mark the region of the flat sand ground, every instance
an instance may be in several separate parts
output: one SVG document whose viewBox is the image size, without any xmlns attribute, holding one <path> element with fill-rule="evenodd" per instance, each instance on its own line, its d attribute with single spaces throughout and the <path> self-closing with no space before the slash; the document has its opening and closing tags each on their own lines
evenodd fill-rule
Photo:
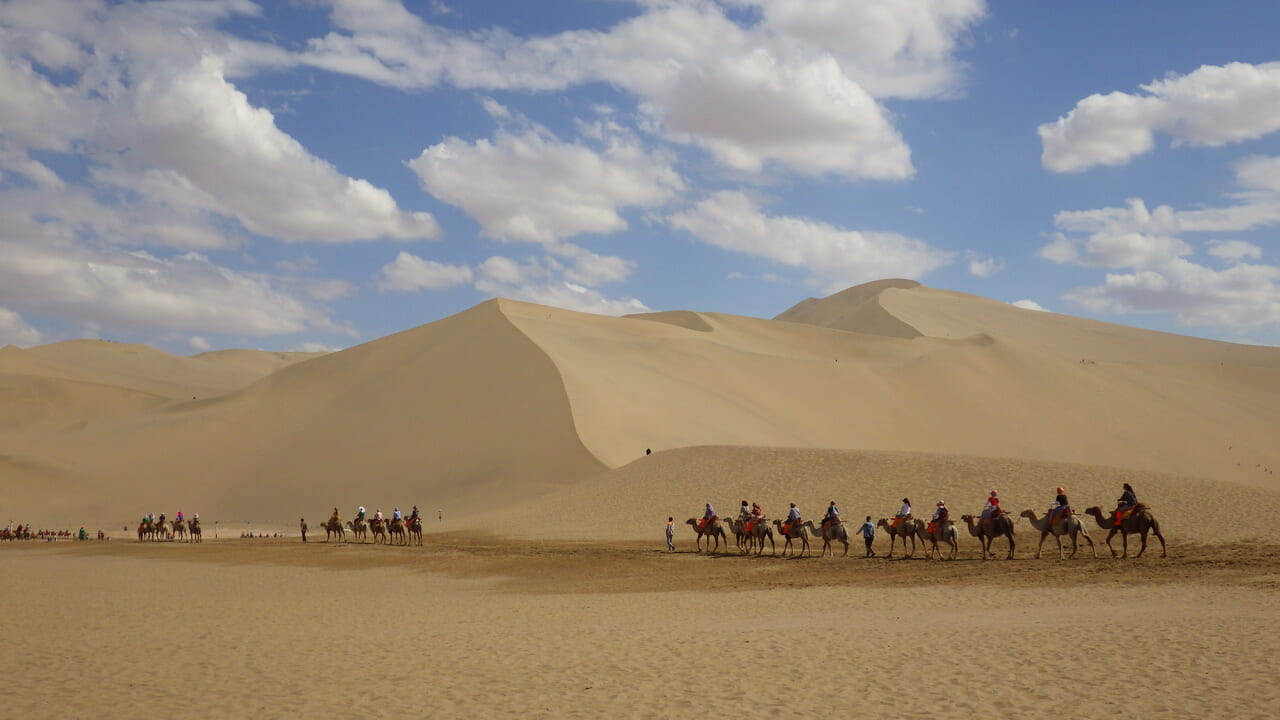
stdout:
<svg viewBox="0 0 1280 720">
<path fill-rule="evenodd" d="M 1029 716 L 1135 718 L 1274 718 L 1280 641 L 1272 626 L 1280 613 L 1280 547 L 1252 544 L 1178 545 L 1166 560 L 1150 554 L 1139 560 L 1094 559 L 937 562 L 851 558 L 791 560 L 662 552 L 642 543 L 527 542 L 447 533 L 431 536 L 424 548 L 396 548 L 273 540 L 224 540 L 196 545 L 136 542 L 0 544 L 0 572 L 8 592 L 0 623 L 0 708 L 9 717 L 135 718 L 153 714 L 201 718 L 410 717 L 671 717 L 787 714 L 916 717 Z"/>
</svg>

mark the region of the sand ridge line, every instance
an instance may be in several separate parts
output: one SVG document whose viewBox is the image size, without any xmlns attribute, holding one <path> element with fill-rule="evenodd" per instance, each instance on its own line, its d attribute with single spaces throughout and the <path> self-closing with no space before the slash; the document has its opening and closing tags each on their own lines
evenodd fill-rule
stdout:
<svg viewBox="0 0 1280 720">
<path fill-rule="evenodd" d="M 11 545 L 19 551 L 128 558 L 145 561 L 211 562 L 224 566 L 274 565 L 336 571 L 396 569 L 460 579 L 493 580 L 500 591 L 561 594 L 741 591 L 814 587 L 928 587 L 971 588 L 997 586 L 1059 587 L 1078 585 L 1105 586 L 1144 586 L 1184 583 L 1280 590 L 1280 545 L 1263 543 L 1177 544 L 1166 559 L 1150 548 L 1142 559 L 1110 559 L 1104 545 L 1097 560 L 1089 558 L 1087 548 L 1073 560 L 1058 561 L 1050 551 L 1039 561 L 1026 549 L 1014 560 L 981 560 L 976 553 L 964 553 L 955 561 L 925 561 L 920 550 L 911 559 L 861 558 L 861 550 L 852 548 L 850 557 L 803 558 L 697 553 L 687 549 L 672 554 L 646 543 L 526 542 L 469 533 L 431 536 L 424 547 L 384 547 L 371 544 L 302 543 L 295 539 L 226 540 L 195 545 L 131 542 Z"/>
</svg>

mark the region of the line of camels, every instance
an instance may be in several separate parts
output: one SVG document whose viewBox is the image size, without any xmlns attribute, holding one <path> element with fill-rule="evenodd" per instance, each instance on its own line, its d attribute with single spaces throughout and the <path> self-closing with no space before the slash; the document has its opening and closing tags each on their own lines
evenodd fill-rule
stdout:
<svg viewBox="0 0 1280 720">
<path fill-rule="evenodd" d="M 154 521 L 142 521 L 137 528 L 137 533 L 139 541 L 171 541 L 202 542 L 202 536 L 199 519 L 178 520 L 167 521 L 158 519 Z"/>
<path fill-rule="evenodd" d="M 421 518 L 411 518 L 405 519 L 371 519 L 367 521 L 359 518 L 343 523 L 332 518 L 321 525 L 326 533 L 326 543 L 335 537 L 338 542 L 347 542 L 347 532 L 352 532 L 352 542 L 366 542 L 369 535 L 373 535 L 373 544 L 413 545 L 422 546 L 422 525 Z"/>
<path fill-rule="evenodd" d="M 748 521 L 739 517 L 713 522 L 703 529 L 701 519 L 691 518 L 685 522 L 695 530 L 699 553 L 705 537 L 708 552 L 720 552 L 721 541 L 727 552 L 729 545 L 725 525 L 734 536 L 738 552 L 762 555 L 766 540 L 776 556 L 775 533 L 785 541 L 781 555 L 812 555 L 808 535 L 822 539 L 821 556 L 834 555 L 834 543 L 843 544 L 843 556 L 848 556 L 850 535 L 844 521 L 815 526 L 812 520 L 792 524 L 784 533 L 784 521 L 762 519 L 747 530 Z M 891 545 L 888 557 L 892 558 L 896 545 L 900 540 L 906 557 L 912 557 L 916 551 L 918 539 L 926 548 L 925 559 L 942 558 L 957 558 L 959 533 L 953 520 L 937 525 L 930 533 L 928 523 L 922 519 L 906 518 L 896 528 L 892 518 L 880 518 L 876 526 L 889 534 Z M 1128 558 L 1128 539 L 1130 535 L 1140 536 L 1141 546 L 1134 558 L 1141 557 L 1147 548 L 1148 534 L 1154 534 L 1161 544 L 1161 557 L 1167 557 L 1166 545 L 1157 520 L 1146 505 L 1138 504 L 1117 529 L 1110 514 L 1104 514 L 1100 507 L 1089 507 L 1084 513 L 1094 518 L 1099 528 L 1108 531 L 1106 542 L 1114 557 Z M 1073 512 L 1065 513 L 1051 525 L 1048 515 L 1039 518 L 1033 509 L 1020 513 L 1040 535 L 1035 557 L 1040 558 L 1045 540 L 1052 535 L 1057 543 L 1059 559 L 1074 558 L 1079 549 L 1079 538 L 1086 540 L 1093 558 L 1097 557 L 1093 541 L 1081 517 Z M 996 516 L 986 519 L 967 514 L 960 516 L 970 534 L 981 542 L 984 560 L 996 557 L 992 549 L 993 541 L 1003 537 L 1008 541 L 1007 559 L 1015 559 L 1015 518 L 1003 512 Z M 1118 533 L 1122 536 L 1123 549 L 1121 554 L 1112 546 L 1112 539 Z M 1065 553 L 1064 536 L 1072 542 L 1070 556 Z M 792 545 L 796 539 L 800 545 L 798 554 Z M 907 541 L 911 542 L 911 551 L 907 552 Z"/>
</svg>

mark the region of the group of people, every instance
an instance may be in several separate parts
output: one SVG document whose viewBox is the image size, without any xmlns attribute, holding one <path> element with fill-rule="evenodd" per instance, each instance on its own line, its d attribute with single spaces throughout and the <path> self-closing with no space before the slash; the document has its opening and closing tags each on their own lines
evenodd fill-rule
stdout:
<svg viewBox="0 0 1280 720">
<path fill-rule="evenodd" d="M 166 516 L 162 511 L 158 516 L 154 513 L 149 513 L 141 517 L 141 524 L 145 526 L 150 526 L 163 525 L 166 521 Z M 180 509 L 175 516 L 175 521 L 180 523 L 185 521 L 185 515 Z M 192 522 L 198 523 L 200 518 L 199 513 L 194 513 L 190 518 Z"/>
<path fill-rule="evenodd" d="M 403 521 L 406 525 L 422 521 L 418 506 L 414 505 L 409 516 L 405 518 L 398 506 L 394 507 L 390 521 Z M 355 516 L 356 523 L 366 522 L 381 523 L 386 519 L 381 509 L 377 508 L 372 518 L 368 518 L 366 506 L 358 506 Z M 333 512 L 329 520 L 330 524 L 335 523 L 342 524 L 341 514 L 338 507 L 334 507 Z"/>
<path fill-rule="evenodd" d="M 1113 525 L 1118 528 L 1139 504 L 1136 495 L 1130 483 L 1123 483 L 1123 491 L 1113 515 Z M 1072 514 L 1064 486 L 1058 486 L 1048 512 L 1049 522 L 1054 524 L 1065 515 Z M 739 510 L 739 518 L 746 523 L 745 532 L 749 533 L 755 524 L 765 520 L 760 504 L 743 500 Z M 946 501 L 939 499 L 936 504 L 926 531 L 931 534 L 940 526 L 944 526 L 951 520 Z M 984 520 L 996 517 L 1005 512 L 1001 507 L 998 491 L 992 488 L 987 497 L 979 518 Z M 904 497 L 900 508 L 893 518 L 891 526 L 896 533 L 904 521 L 914 518 L 911 501 Z M 801 513 L 795 502 L 789 504 L 788 515 L 782 526 L 784 536 L 802 522 Z M 833 499 L 828 506 L 821 525 L 824 530 L 832 524 L 842 522 L 838 506 Z M 719 518 L 712 504 L 706 502 L 703 516 L 698 527 L 699 532 L 705 531 L 708 526 L 714 524 Z M 867 517 L 859 532 L 863 535 L 867 545 L 868 556 L 874 556 L 871 546 L 876 527 L 871 522 L 871 516 Z M 673 550 L 672 539 L 673 520 L 668 518 L 668 547 Z"/>
</svg>

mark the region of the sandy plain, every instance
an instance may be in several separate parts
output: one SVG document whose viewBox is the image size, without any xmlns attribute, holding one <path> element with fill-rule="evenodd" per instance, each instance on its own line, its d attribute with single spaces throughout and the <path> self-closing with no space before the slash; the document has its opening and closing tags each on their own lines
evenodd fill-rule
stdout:
<svg viewBox="0 0 1280 720">
<path fill-rule="evenodd" d="M 16 544 L 0 548 L 0 571 L 12 590 L 0 623 L 6 649 L 0 656 L 0 705 L 10 717 L 132 718 L 150 711 L 206 718 L 456 716 L 675 718 L 699 713 L 890 715 L 897 717 L 994 716 L 1272 718 L 1279 644 L 1266 629 L 1280 613 L 1280 554 L 1275 546 L 1253 544 L 1185 545 L 1172 558 L 987 561 L 968 553 L 955 562 L 850 558 L 786 559 L 697 555 L 687 535 L 671 555 L 649 543 L 525 542 L 467 533 L 429 535 L 422 549 L 285 540 L 222 540 L 198 545 L 115 542 Z"/>
</svg>

